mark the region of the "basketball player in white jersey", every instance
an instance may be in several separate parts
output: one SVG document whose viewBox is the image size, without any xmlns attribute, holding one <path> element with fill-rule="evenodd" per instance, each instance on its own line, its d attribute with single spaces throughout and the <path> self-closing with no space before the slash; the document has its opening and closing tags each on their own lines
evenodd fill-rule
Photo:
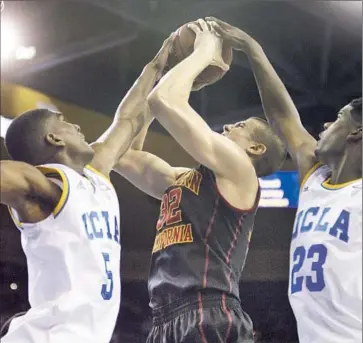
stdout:
<svg viewBox="0 0 363 343">
<path fill-rule="evenodd" d="M 144 69 L 141 75 L 119 106 L 112 124 L 106 132 L 91 146 L 87 144 L 78 126 L 67 122 L 63 114 L 41 109 L 29 111 L 16 118 L 9 127 L 5 140 L 8 151 L 14 161 L 1 161 L 1 203 L 7 205 L 15 223 L 21 233 L 22 246 L 27 259 L 29 282 L 29 300 L 31 307 L 26 314 L 13 320 L 6 336 L 2 338 L 2 343 L 108 343 L 111 339 L 119 310 L 121 294 L 120 281 L 120 224 L 118 199 L 108 177 L 111 170 L 141 130 L 146 99 L 155 82 L 162 75 L 172 38 L 168 38 L 157 56 Z"/>
<path fill-rule="evenodd" d="M 213 28 L 237 50 L 242 50 L 247 54 L 257 82 L 265 113 L 271 125 L 285 142 L 293 159 L 298 167 L 301 185 L 299 204 L 291 241 L 289 297 L 297 322 L 300 343 L 355 343 L 362 342 L 362 99 L 355 100 L 341 109 L 335 122 L 325 124 L 325 131 L 321 134 L 318 143 L 302 125 L 298 112 L 287 91 L 258 43 L 244 32 L 215 18 L 207 18 Z"/>
</svg>

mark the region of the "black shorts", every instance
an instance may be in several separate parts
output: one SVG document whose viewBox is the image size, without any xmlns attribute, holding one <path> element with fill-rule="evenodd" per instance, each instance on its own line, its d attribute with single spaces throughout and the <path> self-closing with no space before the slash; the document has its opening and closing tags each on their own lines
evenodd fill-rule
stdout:
<svg viewBox="0 0 363 343">
<path fill-rule="evenodd" d="M 251 319 L 242 309 L 239 301 L 234 298 L 219 294 L 213 294 L 203 295 L 199 292 L 197 295 L 182 299 L 172 304 L 153 310 L 153 326 L 146 343 L 250 343 L 254 343 L 253 334 L 253 325 Z"/>
</svg>

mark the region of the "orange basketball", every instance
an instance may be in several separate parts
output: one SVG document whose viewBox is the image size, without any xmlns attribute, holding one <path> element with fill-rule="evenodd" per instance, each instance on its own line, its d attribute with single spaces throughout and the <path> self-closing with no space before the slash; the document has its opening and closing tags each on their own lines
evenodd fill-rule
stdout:
<svg viewBox="0 0 363 343">
<path fill-rule="evenodd" d="M 172 47 L 168 58 L 167 69 L 169 70 L 191 54 L 194 49 L 195 35 L 194 31 L 187 27 L 188 23 L 179 28 Z M 223 77 L 226 72 L 220 68 L 216 66 L 209 66 L 203 71 L 202 71 L 196 79 L 193 85 L 193 90 L 198 90 L 204 86 L 212 84 L 219 80 Z M 233 56 L 233 52 L 231 47 L 227 44 L 223 44 L 222 56 L 226 64 L 230 65 L 232 61 Z M 194 23 L 199 26 L 197 22 Z"/>
</svg>

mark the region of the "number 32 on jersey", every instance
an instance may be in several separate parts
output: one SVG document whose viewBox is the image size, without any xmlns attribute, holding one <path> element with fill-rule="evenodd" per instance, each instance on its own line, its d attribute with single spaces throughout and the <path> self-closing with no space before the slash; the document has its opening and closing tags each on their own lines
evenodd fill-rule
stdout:
<svg viewBox="0 0 363 343">
<path fill-rule="evenodd" d="M 293 264 L 291 272 L 291 294 L 297 293 L 302 291 L 304 283 L 307 289 L 311 292 L 318 292 L 322 291 L 325 287 L 324 272 L 324 265 L 326 261 L 327 255 L 327 248 L 322 244 L 316 244 L 307 248 L 303 246 L 298 246 L 295 250 L 293 254 Z M 307 264 L 311 265 L 311 270 L 305 271 L 305 275 L 301 275 L 301 269 L 305 270 L 304 265 Z"/>
</svg>

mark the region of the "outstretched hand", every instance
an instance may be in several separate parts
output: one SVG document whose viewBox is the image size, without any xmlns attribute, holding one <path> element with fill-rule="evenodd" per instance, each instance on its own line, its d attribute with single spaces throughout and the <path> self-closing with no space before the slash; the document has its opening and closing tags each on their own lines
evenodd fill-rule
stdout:
<svg viewBox="0 0 363 343">
<path fill-rule="evenodd" d="M 167 64 L 168 59 L 172 44 L 173 44 L 176 34 L 174 31 L 163 43 L 162 47 L 161 48 L 157 54 L 150 63 L 154 66 L 153 67 L 157 70 L 157 80 L 158 80 L 163 76 L 163 72 Z"/>
<path fill-rule="evenodd" d="M 236 50 L 242 50 L 244 51 L 249 44 L 255 40 L 246 33 L 240 29 L 233 26 L 214 17 L 206 17 L 207 22 L 222 39 L 226 41 Z"/>
<path fill-rule="evenodd" d="M 199 19 L 196 23 L 192 23 L 188 24 L 188 28 L 189 28 L 195 32 L 196 36 L 194 44 L 194 50 L 202 50 L 211 57 L 211 65 L 217 66 L 225 71 L 229 71 L 229 65 L 224 62 L 222 55 L 223 40 L 221 38 L 214 30 L 214 29 L 207 24 L 203 19 Z"/>
</svg>

